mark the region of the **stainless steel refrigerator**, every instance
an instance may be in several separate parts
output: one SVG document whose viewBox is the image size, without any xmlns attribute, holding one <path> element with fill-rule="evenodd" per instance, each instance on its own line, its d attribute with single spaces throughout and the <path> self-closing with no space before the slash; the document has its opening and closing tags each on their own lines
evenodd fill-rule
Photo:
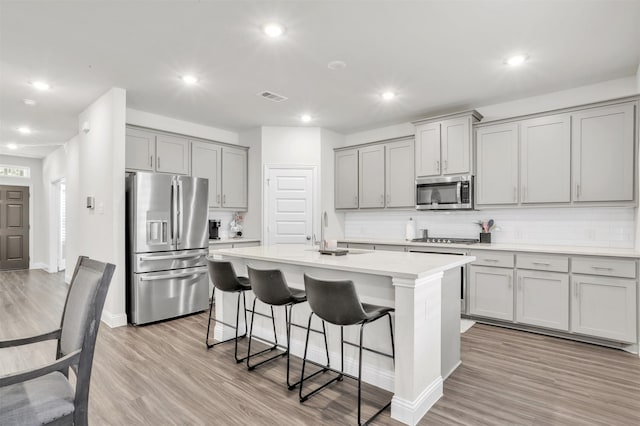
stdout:
<svg viewBox="0 0 640 426">
<path fill-rule="evenodd" d="M 206 259 L 208 251 L 208 179 L 140 172 L 126 174 L 127 212 L 127 309 L 130 324 L 143 324 L 176 317 L 208 309 L 208 279 Z"/>
</svg>

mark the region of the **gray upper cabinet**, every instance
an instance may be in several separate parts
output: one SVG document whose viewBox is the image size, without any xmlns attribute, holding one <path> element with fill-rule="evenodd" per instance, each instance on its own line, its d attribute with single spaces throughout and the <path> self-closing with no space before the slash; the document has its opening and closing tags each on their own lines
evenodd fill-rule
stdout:
<svg viewBox="0 0 640 426">
<path fill-rule="evenodd" d="M 222 150 L 222 208 L 232 208 L 246 210 L 248 202 L 247 186 L 248 182 L 247 170 L 248 154 L 247 149 L 241 148 L 234 148 L 224 146 Z"/>
<path fill-rule="evenodd" d="M 634 201 L 634 103 L 624 104 L 590 109 L 572 114 L 572 144 L 573 154 L 572 169 L 574 189 L 573 193 L 575 202 L 609 202 Z"/>
<path fill-rule="evenodd" d="M 520 191 L 522 203 L 569 203 L 571 199 L 570 165 L 571 145 L 571 137 L 570 118 L 568 114 L 537 118 L 523 121 L 520 124 Z"/>
<path fill-rule="evenodd" d="M 385 145 L 386 153 L 385 157 L 386 165 L 386 180 L 385 184 L 386 188 L 386 207 L 411 207 L 415 206 L 415 191 L 414 154 L 414 141 L 411 140 L 390 143 Z"/>
<path fill-rule="evenodd" d="M 442 175 L 469 174 L 471 169 L 470 165 L 471 131 L 470 133 L 471 121 L 469 117 L 464 117 L 443 121 L 441 124 L 441 149 Z"/>
<path fill-rule="evenodd" d="M 359 208 L 383 208 L 385 205 L 385 145 L 373 145 L 371 146 L 363 147 L 359 149 Z"/>
<path fill-rule="evenodd" d="M 441 147 L 441 139 L 440 122 L 429 123 L 416 126 L 415 139 L 415 170 L 416 176 L 436 176 L 440 175 Z"/>
<path fill-rule="evenodd" d="M 351 150 L 335 151 L 335 180 L 334 185 L 335 189 L 334 194 L 335 209 L 351 209 L 358 208 L 358 149 L 349 149 Z"/>
<path fill-rule="evenodd" d="M 221 207 L 222 202 L 221 191 L 221 156 L 222 148 L 218 145 L 202 142 L 197 142 L 193 141 L 191 146 L 192 164 L 192 171 L 191 175 L 197 177 L 207 178 L 209 182 L 209 189 L 208 206 L 211 208 L 217 208 Z"/>
<path fill-rule="evenodd" d="M 187 175 L 189 174 L 189 141 L 185 138 L 178 137 L 161 134 L 156 135 L 156 172 Z"/>
<path fill-rule="evenodd" d="M 518 203 L 518 125 L 514 123 L 509 123 L 482 127 L 476 130 L 477 167 L 476 190 L 476 205 L 514 205 Z"/>
<path fill-rule="evenodd" d="M 154 133 L 142 130 L 127 128 L 126 131 L 125 158 L 125 169 L 148 171 L 154 171 L 155 147 L 155 140 L 156 136 Z"/>
</svg>

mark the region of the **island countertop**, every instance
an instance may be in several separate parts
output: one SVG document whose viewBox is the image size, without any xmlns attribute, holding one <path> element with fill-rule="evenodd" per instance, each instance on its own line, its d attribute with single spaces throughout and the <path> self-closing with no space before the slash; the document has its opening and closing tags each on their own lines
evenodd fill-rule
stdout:
<svg viewBox="0 0 640 426">
<path fill-rule="evenodd" d="M 348 271 L 368 274 L 389 276 L 410 279 L 417 279 L 455 268 L 474 261 L 475 257 L 469 256 L 400 252 L 374 251 L 350 249 L 348 254 L 343 256 L 334 256 L 320 254 L 315 247 L 306 245 L 275 245 L 229 249 L 212 249 L 209 253 L 231 257 L 268 261 L 274 261 L 289 264 Z"/>
</svg>

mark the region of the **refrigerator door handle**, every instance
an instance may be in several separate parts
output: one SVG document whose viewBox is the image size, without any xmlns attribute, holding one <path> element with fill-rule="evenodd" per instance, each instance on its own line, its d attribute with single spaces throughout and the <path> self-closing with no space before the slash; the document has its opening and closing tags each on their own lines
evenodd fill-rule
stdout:
<svg viewBox="0 0 640 426">
<path fill-rule="evenodd" d="M 207 273 L 207 270 L 199 270 L 201 271 L 196 271 L 177 274 L 153 275 L 153 276 L 139 276 L 140 281 L 152 281 L 168 279 L 183 278 L 192 276 L 196 276 Z"/>
<path fill-rule="evenodd" d="M 183 228 L 182 207 L 184 202 L 183 197 L 182 183 L 179 179 L 177 182 L 177 202 L 176 209 L 177 225 L 177 229 L 176 244 L 180 244 L 183 232 Z"/>
<path fill-rule="evenodd" d="M 174 245 L 176 244 L 176 226 L 177 222 L 176 213 L 177 209 L 176 196 L 177 189 L 176 188 L 176 184 L 174 180 L 172 180 L 171 185 L 171 211 L 170 215 L 171 225 L 171 244 Z"/>
<path fill-rule="evenodd" d="M 151 261 L 162 260 L 185 259 L 193 259 L 201 257 L 206 256 L 207 252 L 197 252 L 199 253 L 194 253 L 178 255 L 154 256 L 144 256 L 140 257 L 140 261 Z"/>
</svg>

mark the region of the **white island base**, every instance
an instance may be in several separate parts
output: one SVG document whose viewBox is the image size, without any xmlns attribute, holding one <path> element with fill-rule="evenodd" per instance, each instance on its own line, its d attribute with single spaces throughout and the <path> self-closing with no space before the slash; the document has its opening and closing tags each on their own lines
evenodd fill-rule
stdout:
<svg viewBox="0 0 640 426">
<path fill-rule="evenodd" d="M 395 367 L 391 359 L 364 351 L 363 360 L 363 381 L 393 392 L 391 417 L 406 424 L 415 425 L 443 394 L 443 381 L 460 363 L 460 288 L 461 266 L 476 259 L 469 256 L 353 250 L 345 256 L 338 257 L 322 255 L 308 246 L 264 246 L 247 248 L 211 250 L 213 257 L 232 261 L 238 275 L 247 275 L 246 266 L 264 269 L 272 268 L 282 270 L 290 287 L 304 289 L 303 274 L 324 279 L 349 279 L 353 281 L 362 302 L 395 307 L 394 326 L 396 356 Z M 364 346 L 386 353 L 391 353 L 388 321 L 382 319 L 364 327 Z M 228 323 L 235 323 L 236 294 L 217 295 L 216 318 Z M 327 324 L 327 331 L 331 366 L 340 368 L 340 332 L 338 327 Z M 308 358 L 319 363 L 326 363 L 323 339 L 319 334 L 311 333 Z M 256 315 L 254 322 L 254 336 L 273 341 L 273 328 L 270 320 Z M 292 326 L 291 354 L 302 357 L 304 346 L 305 330 Z M 357 375 L 357 348 L 345 345 L 345 372 Z M 283 307 L 275 307 L 277 341 L 285 345 L 286 335 Z M 306 327 L 310 310 L 307 302 L 293 307 L 293 322 Z M 217 322 L 214 332 L 216 341 L 232 337 L 236 331 Z M 345 339 L 357 344 L 359 327 L 345 327 Z M 258 301 L 256 308 L 258 312 L 269 313 L 269 308 Z M 252 307 L 253 295 L 247 292 L 247 306 Z M 319 318 L 314 317 L 313 328 L 321 329 Z M 298 377 L 299 372 L 292 371 L 292 377 Z"/>
</svg>

